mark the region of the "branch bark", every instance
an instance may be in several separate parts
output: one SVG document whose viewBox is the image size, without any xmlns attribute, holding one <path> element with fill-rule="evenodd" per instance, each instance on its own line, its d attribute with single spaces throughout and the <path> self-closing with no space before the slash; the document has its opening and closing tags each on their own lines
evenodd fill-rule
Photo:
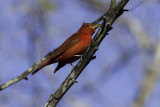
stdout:
<svg viewBox="0 0 160 107">
<path fill-rule="evenodd" d="M 93 56 L 98 49 L 99 46 L 102 41 L 105 37 L 108 31 L 109 32 L 112 28 L 111 26 L 115 20 L 121 15 L 122 15 L 125 10 L 123 9 L 126 4 L 127 4 L 129 0 L 121 0 L 120 2 L 116 3 L 116 0 L 111 0 L 111 2 L 110 6 L 109 11 L 108 11 L 98 19 L 91 23 L 95 24 L 103 20 L 102 26 L 98 31 L 93 40 L 91 44 L 84 54 L 83 54 L 82 58 L 74 68 L 69 75 L 64 81 L 56 92 L 50 96 L 50 98 L 46 104 L 45 103 L 45 107 L 55 107 L 57 104 L 65 94 L 72 85 L 77 82 L 76 80 L 83 70 L 89 63 L 93 58 Z"/>
</svg>

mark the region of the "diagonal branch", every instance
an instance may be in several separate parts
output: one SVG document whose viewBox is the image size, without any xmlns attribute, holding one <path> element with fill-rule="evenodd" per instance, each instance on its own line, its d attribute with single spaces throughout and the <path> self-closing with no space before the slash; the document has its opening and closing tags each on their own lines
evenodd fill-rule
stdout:
<svg viewBox="0 0 160 107">
<path fill-rule="evenodd" d="M 79 61 L 79 62 L 72 71 L 66 79 L 62 84 L 58 90 L 57 90 L 53 96 L 52 94 L 49 100 L 46 104 L 45 106 L 47 107 L 51 107 L 56 105 L 67 91 L 76 81 L 76 80 L 82 71 L 88 64 L 93 58 L 94 53 L 96 52 L 100 44 L 106 35 L 111 29 L 111 26 L 113 23 L 125 10 L 123 9 L 126 4 L 127 4 L 129 0 L 122 0 L 116 4 L 116 0 L 112 0 L 111 3 L 109 10 L 103 15 L 92 23 L 94 24 L 99 22 L 102 20 L 103 20 L 103 24 L 102 28 L 99 29 L 92 42 L 90 46 L 84 54 L 81 61 Z M 1 91 L 6 88 L 20 81 L 20 80 L 27 79 L 27 77 L 31 72 L 45 61 L 52 53 L 53 52 L 49 52 L 49 53 L 36 63 L 22 74 L 20 76 L 16 77 L 9 81 L 1 85 L 0 86 L 0 91 Z M 105 16 L 105 18 L 103 17 Z M 104 18 L 104 21 L 103 19 Z"/>
<path fill-rule="evenodd" d="M 122 15 L 125 10 L 123 9 L 126 4 L 127 4 L 129 0 L 121 0 L 120 2 L 116 3 L 116 0 L 111 0 L 111 2 L 110 6 L 109 11 L 105 13 L 105 14 L 95 21 L 93 22 L 94 24 L 100 22 L 102 19 L 103 21 L 102 26 L 98 31 L 93 40 L 91 44 L 84 54 L 83 54 L 82 58 L 74 68 L 69 75 L 64 81 L 56 92 L 50 96 L 50 98 L 46 104 L 45 103 L 45 107 L 55 107 L 57 104 L 61 99 L 64 95 L 74 83 L 78 83 L 77 82 L 76 80 L 83 70 L 89 63 L 93 58 L 93 56 L 98 49 L 99 46 L 102 41 L 105 37 L 108 31 L 109 32 L 112 28 L 111 26 L 115 20 L 121 15 Z"/>
<path fill-rule="evenodd" d="M 31 66 L 33 67 L 31 67 L 19 76 L 16 77 L 1 85 L 0 86 L 0 91 L 1 91 L 10 86 L 24 79 L 27 80 L 28 79 L 27 76 L 36 68 L 40 65 L 48 58 L 51 56 L 52 52 L 50 52 L 46 55 L 36 63 Z"/>
<path fill-rule="evenodd" d="M 104 17 L 105 15 L 105 18 L 103 22 L 103 27 L 99 29 L 99 30 L 93 40 L 90 46 L 84 54 L 81 62 L 80 60 L 79 62 L 76 66 L 72 71 L 70 74 L 62 84 L 59 88 L 53 96 L 52 94 L 49 100 L 46 104 L 45 106 L 47 107 L 54 106 L 56 105 L 67 91 L 76 81 L 75 81 L 78 77 L 82 71 L 88 64 L 93 58 L 94 53 L 97 51 L 98 47 L 104 38 L 106 36 L 107 32 L 111 30 L 111 26 L 113 23 L 125 10 L 123 9 L 126 4 L 127 4 L 129 0 L 121 0 L 116 6 L 116 0 L 112 0 L 111 3 L 109 10 L 103 15 L 92 23 L 94 24 L 100 22 Z M 47 54 L 41 59 L 36 63 L 31 66 L 33 67 L 31 67 L 19 76 L 16 77 L 1 85 L 0 86 L 0 91 L 1 91 L 10 86 L 24 79 L 27 79 L 27 77 L 31 72 L 45 61 L 52 53 L 53 52 L 50 52 Z"/>
</svg>

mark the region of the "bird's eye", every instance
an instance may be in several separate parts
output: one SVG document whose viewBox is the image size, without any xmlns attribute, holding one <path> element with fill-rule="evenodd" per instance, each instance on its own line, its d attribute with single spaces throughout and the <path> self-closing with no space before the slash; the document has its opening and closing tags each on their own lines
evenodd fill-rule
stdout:
<svg viewBox="0 0 160 107">
<path fill-rule="evenodd" d="M 86 27 L 89 27 L 89 25 L 86 25 Z"/>
</svg>

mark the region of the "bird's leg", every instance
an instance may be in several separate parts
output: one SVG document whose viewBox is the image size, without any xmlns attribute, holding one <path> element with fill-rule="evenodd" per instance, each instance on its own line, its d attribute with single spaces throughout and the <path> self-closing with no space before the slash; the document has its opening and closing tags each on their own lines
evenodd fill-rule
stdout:
<svg viewBox="0 0 160 107">
<path fill-rule="evenodd" d="M 73 55 L 77 57 L 82 57 L 82 55 Z"/>
<path fill-rule="evenodd" d="M 82 55 L 73 55 L 76 57 L 80 57 L 81 62 L 82 60 Z"/>
</svg>

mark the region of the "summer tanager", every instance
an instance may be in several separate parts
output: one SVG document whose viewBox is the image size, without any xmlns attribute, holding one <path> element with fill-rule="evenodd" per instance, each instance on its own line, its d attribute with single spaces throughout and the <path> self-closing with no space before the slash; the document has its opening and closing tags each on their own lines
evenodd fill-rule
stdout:
<svg viewBox="0 0 160 107">
<path fill-rule="evenodd" d="M 96 24 L 94 25 L 90 23 L 84 23 L 77 32 L 72 35 L 61 45 L 56 49 L 55 49 L 50 57 L 41 65 L 33 71 L 32 75 L 39 71 L 42 68 L 48 65 L 58 62 L 58 66 L 56 68 L 54 72 L 55 74 L 61 67 L 65 66 L 65 65 L 70 63 L 70 64 L 79 59 L 81 56 L 89 46 L 91 42 L 92 38 L 92 36 L 95 32 L 96 28 L 100 27 L 100 24 Z"/>
</svg>

